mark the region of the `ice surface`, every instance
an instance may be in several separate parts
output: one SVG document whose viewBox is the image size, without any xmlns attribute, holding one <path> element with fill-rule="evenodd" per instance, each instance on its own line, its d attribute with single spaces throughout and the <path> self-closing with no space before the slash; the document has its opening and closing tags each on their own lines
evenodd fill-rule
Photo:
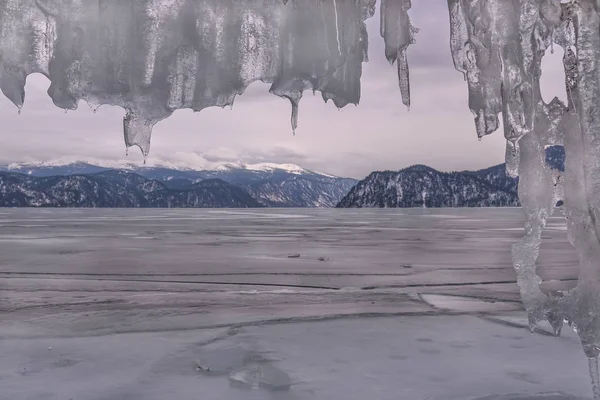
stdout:
<svg viewBox="0 0 600 400">
<path fill-rule="evenodd" d="M 290 389 L 291 381 L 288 374 L 274 366 L 269 364 L 250 363 L 241 368 L 234 370 L 230 373 L 229 378 L 233 384 L 241 385 L 243 387 L 250 387 L 254 389 L 263 388 L 270 390 L 277 390 L 281 391 Z"/>
<path fill-rule="evenodd" d="M 66 210 L 0 209 L 0 316 L 0 399 L 94 400 L 123 399 L 150 400 L 207 398 L 228 400 L 303 399 L 363 400 L 375 396 L 379 399 L 473 400 L 493 396 L 486 400 L 571 400 L 592 397 L 578 335 L 566 328 L 562 338 L 529 334 L 508 249 L 519 238 L 523 217 L 520 209 L 473 209 L 287 210 L 270 209 L 246 211 L 120 209 Z M 540 258 L 539 276 L 569 285 L 577 278 L 576 255 L 566 240 L 565 221 L 553 216 L 548 222 Z M 258 388 L 233 383 L 247 367 L 262 366 Z M 286 258 L 296 252 L 301 258 Z"/>
</svg>

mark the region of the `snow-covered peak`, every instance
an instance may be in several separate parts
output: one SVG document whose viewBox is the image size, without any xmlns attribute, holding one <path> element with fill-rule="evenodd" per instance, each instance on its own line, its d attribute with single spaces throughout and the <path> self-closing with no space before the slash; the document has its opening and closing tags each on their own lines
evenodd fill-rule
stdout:
<svg viewBox="0 0 600 400">
<path fill-rule="evenodd" d="M 59 160 L 51 160 L 49 161 L 29 162 L 11 163 L 6 167 L 10 170 L 32 168 L 56 167 L 77 164 L 84 163 L 79 161 L 67 162 L 62 162 Z"/>
<path fill-rule="evenodd" d="M 307 174 L 316 174 L 326 176 L 332 178 L 336 178 L 336 176 L 325 173 L 313 171 L 294 164 L 286 163 L 281 164 L 275 163 L 264 163 L 248 164 L 243 162 L 229 163 L 204 163 L 176 162 L 169 161 L 153 158 L 149 159 L 146 165 L 128 160 L 110 160 L 88 159 L 60 158 L 58 159 L 43 161 L 33 161 L 9 164 L 7 169 L 26 173 L 30 170 L 56 168 L 66 168 L 87 165 L 104 168 L 116 169 L 135 170 L 146 168 L 162 168 L 180 171 L 213 171 L 220 172 L 224 171 L 241 170 L 256 172 L 273 172 L 280 171 L 298 175 Z"/>
<path fill-rule="evenodd" d="M 296 175 L 309 174 L 316 174 L 331 178 L 339 178 L 337 176 L 322 172 L 307 169 L 295 164 L 285 163 L 281 164 L 273 163 L 264 163 L 248 164 L 241 162 L 236 163 L 230 163 L 221 165 L 215 168 L 215 170 L 224 170 L 241 169 L 256 172 L 268 172 L 281 171 Z"/>
<path fill-rule="evenodd" d="M 228 169 L 243 169 L 251 171 L 262 172 L 283 171 L 294 174 L 299 174 L 310 173 L 310 171 L 299 166 L 294 164 L 287 164 L 265 163 L 249 164 L 241 163 L 237 163 L 231 164 L 232 163 L 221 166 Z"/>
<path fill-rule="evenodd" d="M 60 158 L 51 160 L 41 161 L 15 162 L 8 165 L 8 170 L 14 170 L 37 169 L 44 168 L 73 167 L 83 165 L 89 165 L 106 168 L 123 169 L 131 169 L 135 166 L 130 162 L 114 160 L 107 160 L 87 159 L 87 160 L 71 158 Z"/>
</svg>

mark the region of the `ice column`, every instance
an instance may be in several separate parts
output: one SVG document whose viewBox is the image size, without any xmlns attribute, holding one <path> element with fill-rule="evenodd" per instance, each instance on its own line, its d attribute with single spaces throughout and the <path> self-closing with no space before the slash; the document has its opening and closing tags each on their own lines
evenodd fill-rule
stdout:
<svg viewBox="0 0 600 400">
<path fill-rule="evenodd" d="M 407 54 L 408 47 L 415 42 L 414 35 L 419 31 L 412 26 L 408 15 L 408 11 L 411 7 L 411 0 L 381 0 L 381 35 L 385 41 L 385 53 L 386 57 L 391 64 L 397 63 L 399 83 L 403 103 L 410 109 L 410 87 L 409 70 Z"/>
<path fill-rule="evenodd" d="M 600 22 L 597 3 L 591 0 L 566 1 L 554 0 L 449 0 L 452 31 L 451 48 L 457 69 L 464 73 L 469 85 L 469 99 L 479 135 L 491 133 L 498 127 L 498 113 L 502 113 L 507 144 L 507 165 L 510 173 L 520 176 L 519 195 L 527 217 L 525 237 L 513 247 L 513 260 L 523 301 L 528 313 L 532 329 L 541 319 L 548 319 L 558 336 L 564 320 L 575 328 L 580 336 L 585 353 L 589 358 L 595 398 L 600 398 L 597 358 L 600 354 L 600 212 Z M 568 222 L 568 236 L 579 257 L 580 271 L 577 287 L 569 291 L 544 293 L 541 288 L 541 280 L 535 270 L 541 242 L 541 232 L 559 200 L 565 202 L 562 206 Z M 567 106 L 557 99 L 546 105 L 540 94 L 541 60 L 553 40 L 564 48 L 565 82 L 569 98 Z M 566 157 L 564 174 L 550 169 L 545 162 L 545 148 L 555 145 L 564 145 Z"/>
</svg>

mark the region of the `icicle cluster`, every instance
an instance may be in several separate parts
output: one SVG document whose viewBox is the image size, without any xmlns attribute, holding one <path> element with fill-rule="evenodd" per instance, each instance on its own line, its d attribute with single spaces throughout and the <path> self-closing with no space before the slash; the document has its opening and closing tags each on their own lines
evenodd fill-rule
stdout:
<svg viewBox="0 0 600 400">
<path fill-rule="evenodd" d="M 37 72 L 44 74 L 51 82 L 49 94 L 57 107 L 74 110 L 83 99 L 95 108 L 103 104 L 119 105 L 128 111 L 124 120 L 126 146 L 138 145 L 144 154 L 148 154 L 152 126 L 178 109 L 187 108 L 197 111 L 213 106 L 232 106 L 236 95 L 243 93 L 249 84 L 258 80 L 272 84 L 270 92 L 292 101 L 292 129 L 297 127 L 298 107 L 304 89 L 320 90 L 325 101 L 331 99 L 339 107 L 359 103 L 362 63 L 366 60 L 368 39 L 364 21 L 375 13 L 375 0 L 39 0 L 4 0 L 0 4 L 0 89 L 18 107 L 23 106 L 26 75 Z"/>
<path fill-rule="evenodd" d="M 513 247 L 513 260 L 523 301 L 529 315 L 531 329 L 541 320 L 546 318 L 559 336 L 564 320 L 573 326 L 580 335 L 585 353 L 589 357 L 595 397 L 600 398 L 597 359 L 600 354 L 600 70 L 600 22 L 599 3 L 594 0 L 448 0 L 451 20 L 451 46 L 456 68 L 464 74 L 469 86 L 470 107 L 475 117 L 479 137 L 496 131 L 499 125 L 498 115 L 502 113 L 507 147 L 507 167 L 509 173 L 520 176 L 519 195 L 527 217 L 525 237 Z M 569 292 L 544 293 L 540 285 L 542 281 L 536 272 L 536 262 L 540 248 L 542 231 L 548 218 L 560 202 L 568 222 L 568 238 L 579 255 L 580 271 L 578 285 Z M 540 89 L 541 66 L 542 58 L 554 42 L 565 49 L 564 62 L 568 105 L 555 98 L 547 105 L 542 99 Z M 565 172 L 552 170 L 546 166 L 546 147 L 563 145 L 566 155 Z"/>
</svg>

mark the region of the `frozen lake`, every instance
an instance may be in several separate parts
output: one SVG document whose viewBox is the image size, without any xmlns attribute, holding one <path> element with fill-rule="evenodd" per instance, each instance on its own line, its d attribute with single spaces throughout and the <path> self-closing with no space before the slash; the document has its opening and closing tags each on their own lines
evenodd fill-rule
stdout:
<svg viewBox="0 0 600 400">
<path fill-rule="evenodd" d="M 592 397 L 586 363 L 577 336 L 566 327 L 562 338 L 551 337 L 544 329 L 533 335 L 527 329 L 510 260 L 510 247 L 523 233 L 523 214 L 519 209 L 412 210 L 60 210 L 0 209 L 0 400 L 43 399 L 53 400 L 324 399 L 506 400 L 542 398 L 555 400 Z M 539 273 L 553 287 L 571 288 L 577 276 L 576 257 L 566 239 L 566 230 L 561 218 L 552 218 L 544 237 Z"/>
</svg>

